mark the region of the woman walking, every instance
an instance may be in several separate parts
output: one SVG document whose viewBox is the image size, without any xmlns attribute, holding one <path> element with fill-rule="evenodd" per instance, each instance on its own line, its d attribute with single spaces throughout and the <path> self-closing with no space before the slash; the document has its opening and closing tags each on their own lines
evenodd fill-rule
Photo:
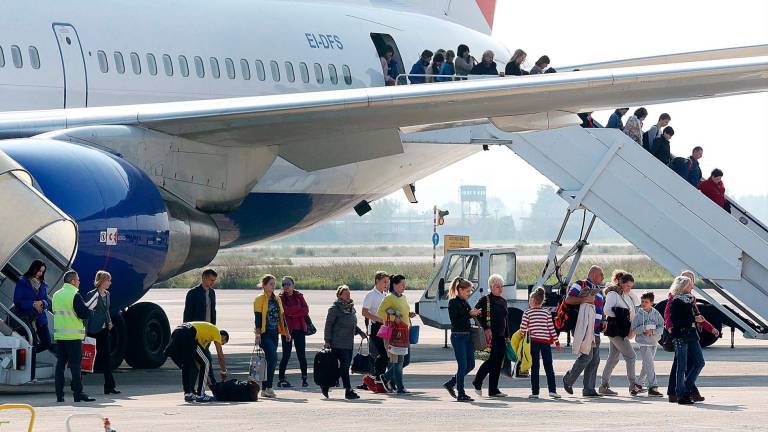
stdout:
<svg viewBox="0 0 768 432">
<path fill-rule="evenodd" d="M 294 346 L 299 363 L 301 372 L 302 387 L 308 387 L 307 376 L 306 344 L 307 322 L 307 318 L 309 314 L 309 308 L 302 293 L 295 289 L 295 280 L 289 276 L 285 276 L 282 280 L 282 290 L 280 297 L 283 306 L 286 319 L 287 329 L 290 339 L 285 336 L 281 336 L 282 346 L 282 355 L 279 367 L 279 373 L 278 388 L 291 388 L 292 386 L 286 379 L 286 369 L 291 356 L 291 352 Z"/>
<path fill-rule="evenodd" d="M 14 312 L 20 319 L 26 323 L 32 333 L 32 337 L 34 345 L 31 358 L 31 379 L 35 380 L 36 362 L 36 354 L 47 350 L 51 344 L 51 340 L 47 317 L 45 311 L 51 307 L 47 295 L 48 286 L 45 281 L 46 266 L 42 260 L 34 260 L 21 278 L 17 281 L 13 295 Z"/>
<path fill-rule="evenodd" d="M 619 270 L 614 273 L 613 282 L 606 290 L 606 301 L 602 312 L 607 318 L 607 324 L 604 334 L 609 338 L 609 355 L 602 373 L 602 383 L 598 390 L 600 394 L 614 396 L 618 394 L 610 388 L 610 380 L 612 372 L 622 356 L 626 364 L 626 372 L 629 383 L 629 392 L 633 397 L 641 392 L 642 388 L 636 381 L 635 363 L 636 355 L 630 341 L 634 336 L 631 324 L 635 317 L 639 300 L 631 291 L 635 281 L 631 274 Z"/>
<path fill-rule="evenodd" d="M 272 398 L 277 397 L 272 387 L 277 360 L 278 335 L 282 335 L 290 342 L 292 337 L 288 332 L 282 303 L 279 296 L 274 293 L 276 282 L 274 275 L 266 274 L 261 281 L 261 286 L 263 293 L 255 298 L 253 305 L 255 320 L 255 343 L 261 347 L 265 354 L 267 362 L 267 379 L 262 384 L 261 397 Z"/>
<path fill-rule="evenodd" d="M 474 349 L 470 335 L 471 319 L 480 315 L 480 310 L 471 308 L 467 302 L 472 290 L 472 283 L 460 277 L 453 279 L 449 293 L 450 299 L 448 305 L 448 310 L 451 323 L 451 344 L 453 348 L 457 364 L 457 373 L 447 382 L 443 385 L 452 397 L 456 398 L 460 402 L 470 402 L 475 401 L 465 393 L 464 377 L 475 368 Z"/>
<path fill-rule="evenodd" d="M 523 314 L 519 331 L 530 336 L 532 364 L 530 377 L 531 383 L 531 391 L 530 399 L 538 399 L 540 390 L 539 381 L 540 364 L 539 359 L 543 361 L 548 386 L 549 396 L 554 399 L 562 398 L 556 391 L 555 375 L 553 367 L 551 344 L 555 344 L 558 351 L 560 351 L 560 346 L 550 312 L 542 308 L 545 298 L 545 291 L 543 287 L 539 287 L 531 293 L 529 300 L 529 307 Z"/>
<path fill-rule="evenodd" d="M 693 284 L 690 278 L 683 276 L 677 276 L 670 288 L 670 294 L 673 296 L 670 309 L 670 317 L 672 326 L 670 331 L 675 349 L 676 366 L 675 377 L 676 383 L 675 394 L 678 404 L 689 405 L 694 403 L 692 397 L 696 391 L 695 383 L 705 364 L 697 330 L 697 324 L 703 322 L 704 318 L 699 314 L 695 304 L 695 299 L 692 294 Z"/>
<path fill-rule="evenodd" d="M 352 400 L 360 398 L 352 388 L 350 380 L 350 369 L 353 353 L 355 334 L 360 335 L 363 339 L 367 339 L 366 333 L 357 326 L 357 318 L 349 287 L 346 285 L 342 285 L 337 288 L 336 295 L 337 299 L 328 311 L 325 326 L 324 336 L 326 349 L 331 349 L 339 362 L 339 372 L 345 391 L 345 399 Z M 322 394 L 328 398 L 329 387 L 321 387 Z"/>
<path fill-rule="evenodd" d="M 481 311 L 480 320 L 486 336 L 487 343 L 491 347 L 490 356 L 480 367 L 473 381 L 473 385 L 477 394 L 482 396 L 482 385 L 485 378 L 489 376 L 488 391 L 488 397 L 504 397 L 508 396 L 499 390 L 498 385 L 502 364 L 506 354 L 506 341 L 509 337 L 507 325 L 507 301 L 502 295 L 504 280 L 500 275 L 496 274 L 489 277 L 488 284 L 491 292 L 479 300 L 475 307 Z"/>
<path fill-rule="evenodd" d="M 92 337 L 96 339 L 96 350 L 95 367 L 103 372 L 104 376 L 104 395 L 122 393 L 116 389 L 116 384 L 112 372 L 110 355 L 111 353 L 111 341 L 109 335 L 113 325 L 110 314 L 111 303 L 109 290 L 111 286 L 112 280 L 111 274 L 101 270 L 96 273 L 94 281 L 94 289 L 86 294 L 86 305 L 90 307 L 93 306 L 93 312 L 88 320 L 86 329 L 88 336 Z"/>
<path fill-rule="evenodd" d="M 411 324 L 409 319 L 415 317 L 415 313 L 410 311 L 410 308 L 404 293 L 406 289 L 406 278 L 402 275 L 394 275 L 390 277 L 390 292 L 381 303 L 377 312 L 377 316 L 381 317 L 386 321 L 390 319 L 397 325 L 403 324 L 409 328 Z M 403 376 L 403 369 L 406 364 L 410 349 L 409 347 L 405 349 L 406 354 L 392 353 L 396 352 L 398 347 L 392 347 L 389 340 L 386 341 L 389 358 L 389 365 L 387 370 L 382 376 L 380 380 L 388 391 L 393 391 L 393 381 L 398 395 L 409 393 L 404 387 Z"/>
</svg>

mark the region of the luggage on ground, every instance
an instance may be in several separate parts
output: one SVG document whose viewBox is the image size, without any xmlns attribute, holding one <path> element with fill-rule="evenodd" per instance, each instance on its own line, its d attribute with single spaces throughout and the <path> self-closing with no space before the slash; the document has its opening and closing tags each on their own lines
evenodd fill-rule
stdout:
<svg viewBox="0 0 768 432">
<path fill-rule="evenodd" d="M 235 379 L 230 379 L 228 380 L 214 383 L 210 388 L 213 394 L 218 401 L 231 402 L 252 402 L 258 400 L 258 393 L 260 389 L 259 385 L 254 381 L 246 381 Z"/>
</svg>

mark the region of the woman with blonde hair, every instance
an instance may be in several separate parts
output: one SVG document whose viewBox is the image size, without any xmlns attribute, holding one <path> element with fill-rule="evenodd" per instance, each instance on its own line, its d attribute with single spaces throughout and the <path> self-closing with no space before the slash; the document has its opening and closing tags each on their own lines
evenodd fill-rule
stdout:
<svg viewBox="0 0 768 432">
<path fill-rule="evenodd" d="M 92 309 L 92 313 L 87 322 L 87 335 L 96 339 L 96 350 L 95 369 L 101 370 L 104 375 L 104 394 L 121 394 L 116 388 L 116 384 L 112 372 L 110 353 L 111 353 L 111 344 L 109 333 L 113 327 L 110 312 L 111 303 L 109 289 L 112 282 L 111 273 L 100 269 L 95 275 L 94 284 L 94 289 L 88 292 L 85 297 L 87 306 Z"/>
<path fill-rule="evenodd" d="M 480 315 L 480 310 L 471 308 L 467 301 L 472 291 L 473 286 L 471 282 L 457 276 L 452 282 L 449 293 L 450 299 L 448 305 L 448 310 L 451 323 L 451 344 L 453 348 L 457 364 L 457 372 L 450 380 L 442 385 L 458 402 L 470 402 L 474 400 L 465 393 L 464 380 L 465 376 L 475 368 L 474 356 L 474 349 L 470 334 L 471 322 L 473 318 Z"/>
<path fill-rule="evenodd" d="M 482 396 L 482 385 L 486 377 L 488 377 L 488 397 L 506 397 L 507 395 L 501 392 L 498 386 L 502 366 L 506 353 L 506 341 L 509 337 L 507 322 L 507 301 L 502 295 L 505 283 L 503 277 L 497 274 L 489 276 L 488 285 L 490 291 L 488 295 L 481 297 L 475 307 L 481 311 L 480 320 L 486 336 L 487 345 L 491 347 L 490 356 L 480 367 L 473 381 L 474 389 L 478 395 Z"/>
<path fill-rule="evenodd" d="M 530 73 L 522 69 L 522 65 L 525 61 L 527 57 L 526 52 L 521 49 L 517 49 L 514 53 L 512 57 L 507 64 L 505 68 L 505 74 L 508 76 L 517 76 L 528 75 Z"/>
<path fill-rule="evenodd" d="M 267 379 L 262 384 L 261 397 L 272 398 L 276 397 L 273 388 L 274 373 L 277 365 L 277 354 L 278 340 L 280 335 L 284 336 L 287 341 L 291 341 L 291 336 L 287 329 L 284 310 L 279 296 L 275 295 L 276 278 L 272 275 L 266 273 L 261 280 L 261 286 L 263 293 L 255 298 L 253 305 L 255 321 L 255 342 L 263 349 L 267 362 Z"/>
<path fill-rule="evenodd" d="M 695 382 L 705 363 L 699 340 L 697 324 L 704 321 L 695 305 L 696 298 L 691 294 L 694 286 L 691 279 L 685 276 L 677 276 L 670 287 L 672 298 L 670 310 L 671 327 L 670 331 L 673 341 L 677 366 L 675 373 L 675 394 L 678 404 L 689 405 L 694 403 L 692 397 L 697 391 Z"/>
</svg>

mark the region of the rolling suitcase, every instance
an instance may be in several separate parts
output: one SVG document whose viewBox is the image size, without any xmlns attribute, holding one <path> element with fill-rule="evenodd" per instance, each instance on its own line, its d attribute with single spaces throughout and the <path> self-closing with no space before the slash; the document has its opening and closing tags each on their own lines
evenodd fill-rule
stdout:
<svg viewBox="0 0 768 432">
<path fill-rule="evenodd" d="M 315 384 L 321 387 L 334 387 L 340 378 L 338 360 L 331 350 L 324 349 L 317 353 L 314 358 L 314 370 L 313 374 Z"/>
</svg>

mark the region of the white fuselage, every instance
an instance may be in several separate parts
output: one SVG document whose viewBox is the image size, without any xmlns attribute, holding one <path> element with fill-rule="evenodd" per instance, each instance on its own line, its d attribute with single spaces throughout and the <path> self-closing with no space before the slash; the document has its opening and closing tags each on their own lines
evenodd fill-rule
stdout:
<svg viewBox="0 0 768 432">
<path fill-rule="evenodd" d="M 318 2 L 257 1 L 235 0 L 220 2 L 202 1 L 28 2 L 6 1 L 0 23 L 0 44 L 4 61 L 0 67 L 0 112 L 121 105 L 326 91 L 385 85 L 379 55 L 370 35 L 386 34 L 396 43 L 406 73 L 424 49 L 455 49 L 461 43 L 467 44 L 477 58 L 486 49 L 495 50 L 498 59 L 507 60 L 509 51 L 486 35 L 438 18 L 393 10 Z M 405 146 L 403 154 L 306 173 L 279 158 L 254 188 L 254 193 L 348 194 L 375 200 L 477 151 L 473 146 Z M 347 208 L 328 212 L 329 216 Z"/>
</svg>

